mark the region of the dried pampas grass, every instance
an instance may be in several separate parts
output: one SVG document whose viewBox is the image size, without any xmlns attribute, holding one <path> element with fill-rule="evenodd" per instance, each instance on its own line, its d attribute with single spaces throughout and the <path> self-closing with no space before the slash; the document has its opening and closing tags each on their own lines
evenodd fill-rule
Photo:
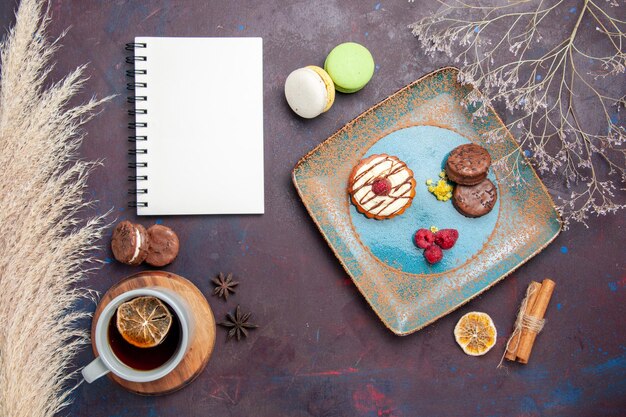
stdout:
<svg viewBox="0 0 626 417">
<path fill-rule="evenodd" d="M 81 222 L 78 215 L 88 204 L 83 198 L 88 175 L 95 163 L 77 160 L 77 151 L 83 138 L 80 127 L 91 118 L 101 101 L 93 99 L 76 107 L 67 105 L 84 83 L 82 66 L 57 83 L 47 84 L 47 77 L 51 69 L 51 58 L 58 47 L 58 40 L 48 41 L 45 32 L 50 17 L 41 0 L 22 0 L 16 16 L 16 23 L 0 46 L 0 291 L 0 416 L 23 417 L 52 416 L 67 406 L 74 376 L 70 371 L 70 362 L 77 351 L 87 340 L 85 331 L 75 325 L 86 313 L 72 310 L 77 301 L 89 292 L 76 286 L 92 266 L 90 255 L 104 228 L 102 216 Z"/>
</svg>

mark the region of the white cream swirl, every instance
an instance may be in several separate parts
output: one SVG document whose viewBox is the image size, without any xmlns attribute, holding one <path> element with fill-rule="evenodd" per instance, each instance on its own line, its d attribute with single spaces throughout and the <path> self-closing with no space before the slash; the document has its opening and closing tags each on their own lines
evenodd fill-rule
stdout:
<svg viewBox="0 0 626 417">
<path fill-rule="evenodd" d="M 406 165 L 406 164 L 395 157 L 386 155 L 375 155 L 366 163 L 359 167 L 354 176 L 353 183 L 350 191 L 355 202 L 368 212 L 376 216 L 387 217 L 397 213 L 403 209 L 413 199 L 413 194 L 414 182 L 412 172 Z M 387 195 L 376 195 L 372 189 L 374 181 L 381 178 L 386 178 L 391 183 L 391 189 Z"/>
<path fill-rule="evenodd" d="M 133 263 L 138 257 L 140 252 L 140 247 L 142 243 L 142 240 L 140 232 L 138 228 L 135 228 L 135 232 L 136 240 L 135 250 L 133 256 L 130 260 L 129 263 Z"/>
</svg>

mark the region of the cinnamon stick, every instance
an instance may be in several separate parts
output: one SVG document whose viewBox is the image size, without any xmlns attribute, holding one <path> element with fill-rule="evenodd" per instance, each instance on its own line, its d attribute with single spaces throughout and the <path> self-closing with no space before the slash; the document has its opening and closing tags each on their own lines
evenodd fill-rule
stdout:
<svg viewBox="0 0 626 417">
<path fill-rule="evenodd" d="M 549 279 L 544 279 L 534 304 L 528 315 L 538 319 L 543 319 L 555 286 L 555 282 Z M 524 364 L 528 363 L 537 334 L 536 332 L 525 327 L 523 327 L 517 352 L 517 361 Z"/>
<path fill-rule="evenodd" d="M 529 294 L 524 311 L 519 312 L 522 315 L 529 314 L 533 307 L 538 296 L 541 286 L 540 282 L 532 281 L 529 285 L 526 293 Z M 522 332 L 516 328 L 510 340 L 507 344 L 511 350 L 506 350 L 505 358 L 510 361 L 515 361 L 517 357 L 517 353 L 519 349 L 520 344 L 520 340 Z M 517 327 L 517 320 L 516 325 Z"/>
</svg>

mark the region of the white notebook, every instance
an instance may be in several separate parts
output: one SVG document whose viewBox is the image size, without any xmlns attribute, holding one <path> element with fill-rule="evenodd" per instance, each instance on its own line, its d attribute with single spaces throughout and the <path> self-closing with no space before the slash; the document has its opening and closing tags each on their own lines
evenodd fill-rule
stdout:
<svg viewBox="0 0 626 417">
<path fill-rule="evenodd" d="M 135 188 L 130 192 L 136 194 L 137 215 L 228 214 L 259 214 L 264 212 L 262 38 L 183 38 L 137 37 L 134 44 L 129 44 L 135 55 L 128 60 L 134 63 L 134 69 L 128 72 L 135 77 L 130 87 L 135 89 L 131 102 L 135 101 L 135 122 L 128 126 L 134 129 L 136 163 L 130 165 L 136 168 Z"/>
</svg>

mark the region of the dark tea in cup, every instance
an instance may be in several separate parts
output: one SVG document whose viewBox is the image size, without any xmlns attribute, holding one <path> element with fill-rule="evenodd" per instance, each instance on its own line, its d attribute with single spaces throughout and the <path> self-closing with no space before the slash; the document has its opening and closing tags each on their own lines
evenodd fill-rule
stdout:
<svg viewBox="0 0 626 417">
<path fill-rule="evenodd" d="M 171 288 L 156 286 L 144 286 L 123 292 L 108 302 L 96 318 L 95 327 L 92 333 L 94 348 L 98 356 L 80 371 L 86 382 L 90 383 L 111 372 L 124 381 L 143 383 L 159 380 L 174 371 L 183 361 L 190 348 L 190 344 L 194 333 L 195 322 L 190 314 L 190 307 L 182 296 Z"/>
<path fill-rule="evenodd" d="M 117 312 L 112 316 L 108 326 L 108 341 L 112 351 L 117 358 L 127 366 L 140 371 L 147 371 L 155 369 L 165 364 L 168 360 L 172 358 L 179 348 L 181 340 L 181 328 L 180 321 L 174 311 L 167 306 L 172 315 L 172 321 L 171 326 L 167 334 L 160 344 L 156 346 L 147 348 L 137 347 L 126 341 L 118 329 L 116 324 L 117 320 Z"/>
</svg>

